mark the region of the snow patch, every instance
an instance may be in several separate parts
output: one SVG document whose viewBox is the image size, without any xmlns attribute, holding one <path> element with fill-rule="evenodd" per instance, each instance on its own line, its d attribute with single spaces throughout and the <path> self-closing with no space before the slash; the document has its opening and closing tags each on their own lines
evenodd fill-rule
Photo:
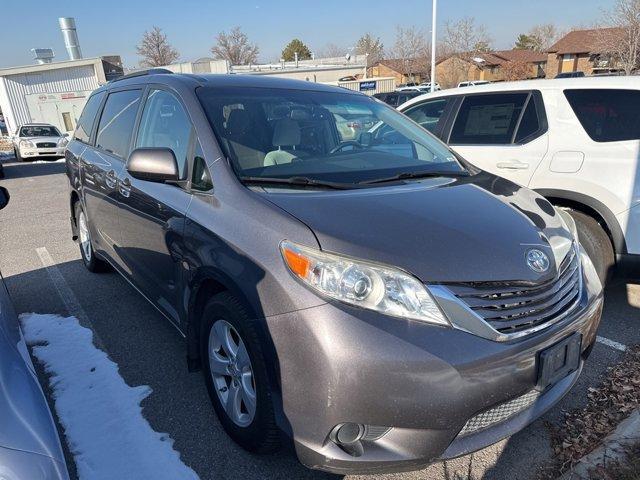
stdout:
<svg viewBox="0 0 640 480">
<path fill-rule="evenodd" d="M 55 409 L 65 432 L 67 442 L 76 462 L 78 474 L 81 480 L 111 480 L 115 479 L 144 480 L 169 480 L 198 479 L 196 473 L 181 462 L 178 452 L 173 449 L 173 441 L 168 435 L 154 431 L 143 416 L 140 402 L 153 391 L 147 386 L 129 387 L 119 374 L 117 365 L 108 358 L 107 354 L 93 345 L 91 330 L 81 326 L 75 317 L 64 318 L 56 315 L 22 314 L 20 318 L 25 338 L 35 357 L 44 364 L 46 372 L 51 375 L 49 380 L 55 403 Z"/>
</svg>

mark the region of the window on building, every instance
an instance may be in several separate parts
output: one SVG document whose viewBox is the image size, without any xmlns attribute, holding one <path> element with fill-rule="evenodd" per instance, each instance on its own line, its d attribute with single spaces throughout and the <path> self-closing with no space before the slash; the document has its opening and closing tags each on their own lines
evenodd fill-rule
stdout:
<svg viewBox="0 0 640 480">
<path fill-rule="evenodd" d="M 185 178 L 187 167 L 187 156 L 193 128 L 189 118 L 181 104 L 173 94 L 164 90 L 152 90 L 147 99 L 141 121 L 136 143 L 136 147 L 170 148 L 176 157 L 181 178 Z"/>
<path fill-rule="evenodd" d="M 529 93 L 505 93 L 503 94 L 477 95 L 465 97 L 453 126 L 449 141 L 452 145 L 494 145 L 511 144 L 517 124 Z"/>
<path fill-rule="evenodd" d="M 128 90 L 111 93 L 107 98 L 100 121 L 96 138 L 96 146 L 106 151 L 122 158 L 126 158 L 129 152 L 129 147 L 141 96 L 141 90 Z"/>
<path fill-rule="evenodd" d="M 100 106 L 104 97 L 104 92 L 100 92 L 90 97 L 85 105 L 77 124 L 77 127 L 74 134 L 74 138 L 85 143 L 89 143 L 92 129 Z"/>
<path fill-rule="evenodd" d="M 640 140 L 640 116 L 637 111 L 640 104 L 640 90 L 588 89 L 577 89 L 575 90 L 565 90 L 565 95 L 570 105 L 587 134 L 596 142 L 609 142 L 635 140 Z"/>
</svg>

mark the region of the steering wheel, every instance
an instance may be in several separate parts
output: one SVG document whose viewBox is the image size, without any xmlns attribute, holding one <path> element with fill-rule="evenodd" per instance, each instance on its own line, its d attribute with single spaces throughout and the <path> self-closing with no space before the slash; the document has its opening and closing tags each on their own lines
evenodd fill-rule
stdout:
<svg viewBox="0 0 640 480">
<path fill-rule="evenodd" d="M 363 145 L 358 142 L 354 140 L 347 140 L 349 141 L 344 141 L 342 142 L 331 150 L 330 150 L 329 154 L 333 154 L 340 151 L 344 148 L 348 146 L 351 146 L 357 149 L 363 149 L 364 147 Z"/>
</svg>

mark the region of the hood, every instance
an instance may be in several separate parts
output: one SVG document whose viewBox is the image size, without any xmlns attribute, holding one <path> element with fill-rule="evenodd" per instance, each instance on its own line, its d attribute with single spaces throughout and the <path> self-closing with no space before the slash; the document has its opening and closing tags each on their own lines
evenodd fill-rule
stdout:
<svg viewBox="0 0 640 480">
<path fill-rule="evenodd" d="M 315 233 L 322 250 L 346 255 L 402 268 L 427 283 L 495 281 L 515 281 L 538 282 L 553 279 L 562 260 L 571 247 L 572 237 L 560 216 L 549 202 L 534 192 L 485 171 L 473 176 L 459 179 L 437 178 L 411 182 L 403 185 L 340 191 L 280 193 L 275 188 L 266 194 L 267 199 L 303 222 Z M 527 266 L 526 254 L 533 247 L 545 252 L 551 260 L 551 267 L 542 275 Z"/>
<path fill-rule="evenodd" d="M 26 140 L 34 142 L 52 142 L 56 143 L 63 137 L 61 136 L 33 136 L 31 137 L 19 137 L 19 140 Z"/>
</svg>

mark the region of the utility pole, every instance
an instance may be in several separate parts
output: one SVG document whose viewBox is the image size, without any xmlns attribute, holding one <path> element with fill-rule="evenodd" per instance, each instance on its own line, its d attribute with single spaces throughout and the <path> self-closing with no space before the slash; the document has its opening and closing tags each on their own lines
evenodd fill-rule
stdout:
<svg viewBox="0 0 640 480">
<path fill-rule="evenodd" d="M 437 4 L 437 0 L 432 0 L 432 37 L 431 60 L 431 80 L 430 90 L 432 93 L 435 91 L 436 73 L 436 20 Z"/>
</svg>

